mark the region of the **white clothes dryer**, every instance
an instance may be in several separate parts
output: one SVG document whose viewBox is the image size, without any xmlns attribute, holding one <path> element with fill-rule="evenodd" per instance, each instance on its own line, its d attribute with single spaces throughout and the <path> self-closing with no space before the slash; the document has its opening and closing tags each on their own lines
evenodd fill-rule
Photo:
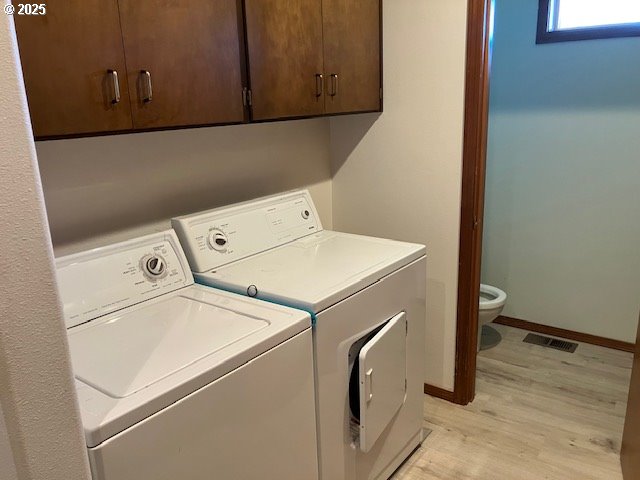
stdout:
<svg viewBox="0 0 640 480">
<path fill-rule="evenodd" d="M 317 478 L 316 433 L 310 316 L 300 311 L 195 284 L 183 252 L 173 230 L 57 259 L 57 276 L 63 305 L 82 421 L 94 480 L 133 480 L 288 479 Z"/>
<path fill-rule="evenodd" d="M 426 269 L 425 246 L 324 230 L 309 193 L 304 189 L 175 219 L 171 222 L 183 245 L 197 282 L 234 292 L 307 311 L 313 316 L 313 328 L 320 477 L 324 480 L 387 479 L 422 441 L 424 368 L 425 356 L 425 297 Z"/>
</svg>

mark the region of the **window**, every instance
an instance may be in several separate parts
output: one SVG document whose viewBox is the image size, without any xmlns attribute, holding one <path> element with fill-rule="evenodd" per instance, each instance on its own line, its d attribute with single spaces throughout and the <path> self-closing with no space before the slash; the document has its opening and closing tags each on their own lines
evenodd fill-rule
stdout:
<svg viewBox="0 0 640 480">
<path fill-rule="evenodd" d="M 537 43 L 544 43 L 632 36 L 640 36 L 640 0 L 539 0 Z"/>
</svg>

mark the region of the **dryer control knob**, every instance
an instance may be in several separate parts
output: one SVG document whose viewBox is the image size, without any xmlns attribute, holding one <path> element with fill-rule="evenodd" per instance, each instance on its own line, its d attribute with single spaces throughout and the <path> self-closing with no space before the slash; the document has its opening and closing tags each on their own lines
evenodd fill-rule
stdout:
<svg viewBox="0 0 640 480">
<path fill-rule="evenodd" d="M 310 217 L 310 211 L 307 209 L 305 209 L 301 211 L 301 214 L 302 218 L 306 220 L 307 219 Z"/>
<path fill-rule="evenodd" d="M 225 233 L 220 230 L 213 230 L 209 233 L 208 240 L 209 246 L 213 249 L 217 251 L 222 252 L 226 251 L 228 244 L 228 239 Z"/>
</svg>

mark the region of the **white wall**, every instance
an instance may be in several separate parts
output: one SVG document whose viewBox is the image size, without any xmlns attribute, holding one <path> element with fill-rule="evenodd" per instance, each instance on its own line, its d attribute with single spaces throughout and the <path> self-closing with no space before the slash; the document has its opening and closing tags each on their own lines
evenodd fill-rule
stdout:
<svg viewBox="0 0 640 480">
<path fill-rule="evenodd" d="M 67 253 L 87 244 L 84 240 L 107 238 L 114 232 L 135 229 L 135 234 L 141 234 L 140 225 L 163 225 L 169 228 L 168 218 L 300 187 L 309 187 L 323 222 L 331 227 L 331 181 L 328 119 L 309 120 L 157 132 L 66 140 L 37 142 L 37 149 L 51 231 L 56 251 Z"/>
<path fill-rule="evenodd" d="M 503 314 L 538 323 L 634 343 L 639 308 L 640 276 L 640 118 L 640 64 L 637 60 L 640 49 L 640 38 L 610 39 L 540 45 L 534 44 L 538 0 L 497 0 L 492 74 L 484 233 L 483 282 L 495 285 L 507 292 L 508 300 Z"/>
<path fill-rule="evenodd" d="M 0 476 L 3 480 L 17 478 L 24 480 L 80 480 L 89 478 L 88 463 L 82 435 L 70 364 L 65 328 L 56 292 L 51 243 L 44 209 L 43 198 L 29 122 L 11 16 L 0 14 L 0 129 L 0 213 L 0 375 Z"/>
<path fill-rule="evenodd" d="M 334 118 L 331 122 L 332 157 L 334 174 L 333 189 L 333 220 L 335 229 L 422 243 L 427 245 L 427 383 L 452 391 L 454 375 L 459 233 L 467 2 L 463 0 L 431 1 L 395 0 L 383 2 L 384 48 L 384 113 Z"/>
</svg>

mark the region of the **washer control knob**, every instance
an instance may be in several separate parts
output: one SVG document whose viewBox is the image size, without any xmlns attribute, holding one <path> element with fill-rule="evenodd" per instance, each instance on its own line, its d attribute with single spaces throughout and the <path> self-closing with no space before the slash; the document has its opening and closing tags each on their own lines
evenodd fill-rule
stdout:
<svg viewBox="0 0 640 480">
<path fill-rule="evenodd" d="M 228 239 L 225 233 L 220 230 L 212 230 L 209 235 L 208 242 L 211 248 L 217 251 L 222 252 L 226 251 L 228 243 Z"/>
<path fill-rule="evenodd" d="M 310 211 L 307 209 L 305 209 L 301 211 L 301 214 L 302 218 L 306 220 L 307 219 L 310 217 Z"/>
<path fill-rule="evenodd" d="M 153 279 L 161 277 L 166 273 L 166 262 L 161 256 L 157 255 L 149 255 L 143 259 L 143 265 L 142 265 L 144 272 L 148 277 Z"/>
</svg>

